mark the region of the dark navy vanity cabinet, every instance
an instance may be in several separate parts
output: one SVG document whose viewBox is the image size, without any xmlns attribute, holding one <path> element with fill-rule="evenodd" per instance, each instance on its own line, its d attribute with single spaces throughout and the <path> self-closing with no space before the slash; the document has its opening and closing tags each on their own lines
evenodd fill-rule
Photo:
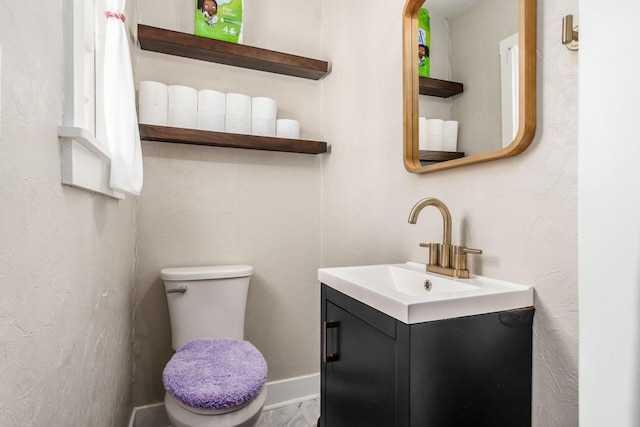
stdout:
<svg viewBox="0 0 640 427">
<path fill-rule="evenodd" d="M 318 427 L 407 427 L 523 427 L 531 425 L 532 330 L 534 308 L 529 308 L 407 325 L 323 284 L 321 318 L 321 414 Z"/>
</svg>

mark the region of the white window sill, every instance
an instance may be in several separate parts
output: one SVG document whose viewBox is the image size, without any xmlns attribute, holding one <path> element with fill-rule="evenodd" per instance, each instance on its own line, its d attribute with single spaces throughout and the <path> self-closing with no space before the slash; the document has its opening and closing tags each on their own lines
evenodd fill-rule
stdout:
<svg viewBox="0 0 640 427">
<path fill-rule="evenodd" d="M 60 126 L 57 133 L 61 139 L 61 151 L 62 183 L 67 185 L 97 193 L 116 199 L 121 200 L 125 198 L 124 194 L 113 190 L 109 187 L 110 177 L 110 155 L 108 149 L 89 132 L 83 128 L 66 126 Z"/>
</svg>

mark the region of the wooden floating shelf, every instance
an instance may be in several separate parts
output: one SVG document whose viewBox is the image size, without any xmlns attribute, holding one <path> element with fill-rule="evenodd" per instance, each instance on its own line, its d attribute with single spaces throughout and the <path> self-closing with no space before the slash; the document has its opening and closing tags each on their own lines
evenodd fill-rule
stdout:
<svg viewBox="0 0 640 427">
<path fill-rule="evenodd" d="M 145 50 L 211 62 L 314 80 L 319 80 L 328 73 L 328 66 L 327 62 L 250 46 L 217 40 L 150 26 L 138 24 L 138 38 L 141 48 Z"/>
<path fill-rule="evenodd" d="M 455 159 L 464 157 L 464 152 L 454 152 L 442 151 L 424 150 L 420 150 L 419 152 L 420 162 L 442 162 Z"/>
<path fill-rule="evenodd" d="M 247 135 L 219 132 L 205 131 L 201 130 L 140 124 L 139 127 L 141 140 L 175 143 L 234 148 L 312 154 L 327 153 L 327 143 L 316 141 Z"/>
<path fill-rule="evenodd" d="M 458 94 L 463 92 L 463 84 L 449 81 L 430 78 L 419 77 L 419 93 L 422 95 L 427 95 L 445 98 Z"/>
</svg>

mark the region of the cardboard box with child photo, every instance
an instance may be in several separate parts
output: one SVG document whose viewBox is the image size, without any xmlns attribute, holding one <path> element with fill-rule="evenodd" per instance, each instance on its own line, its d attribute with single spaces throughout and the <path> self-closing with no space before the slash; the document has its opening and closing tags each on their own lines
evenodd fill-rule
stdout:
<svg viewBox="0 0 640 427">
<path fill-rule="evenodd" d="M 195 35 L 205 37 L 221 40 L 234 43 L 242 43 L 243 9 L 243 0 L 195 0 Z"/>
</svg>

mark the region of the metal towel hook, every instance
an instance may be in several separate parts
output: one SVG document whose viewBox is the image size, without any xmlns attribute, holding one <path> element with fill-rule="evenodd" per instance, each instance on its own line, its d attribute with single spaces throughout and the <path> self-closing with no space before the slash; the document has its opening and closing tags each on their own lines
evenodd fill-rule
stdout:
<svg viewBox="0 0 640 427">
<path fill-rule="evenodd" d="M 567 15 L 563 17 L 562 38 L 562 42 L 569 50 L 576 51 L 578 50 L 579 30 L 579 26 L 573 26 L 573 15 Z"/>
</svg>

